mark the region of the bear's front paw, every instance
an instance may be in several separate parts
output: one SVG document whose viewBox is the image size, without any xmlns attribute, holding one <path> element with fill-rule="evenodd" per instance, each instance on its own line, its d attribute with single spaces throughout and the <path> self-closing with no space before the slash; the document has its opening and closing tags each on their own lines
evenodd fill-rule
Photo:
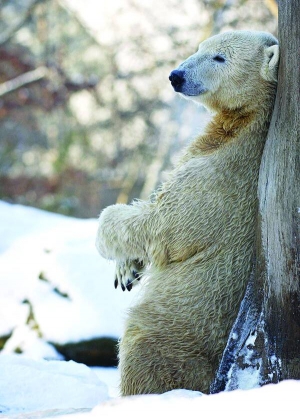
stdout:
<svg viewBox="0 0 300 419">
<path fill-rule="evenodd" d="M 123 261 L 116 261 L 116 271 L 114 285 L 116 289 L 120 283 L 120 285 L 123 291 L 127 290 L 130 291 L 135 284 L 141 279 L 141 275 L 144 267 L 144 263 L 137 260 L 127 260 Z"/>
</svg>

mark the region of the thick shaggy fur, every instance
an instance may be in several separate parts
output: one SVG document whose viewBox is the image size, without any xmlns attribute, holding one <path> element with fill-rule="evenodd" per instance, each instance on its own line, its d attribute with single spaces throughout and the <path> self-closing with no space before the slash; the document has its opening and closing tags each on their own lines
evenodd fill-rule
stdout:
<svg viewBox="0 0 300 419">
<path fill-rule="evenodd" d="M 215 115 L 204 133 L 190 144 L 168 179 L 149 202 L 134 202 L 130 205 L 113 205 L 101 213 L 96 247 L 103 256 L 128 265 L 135 259 L 149 265 L 145 272 L 146 279 L 140 302 L 129 311 L 124 335 L 120 345 L 121 393 L 127 395 L 146 393 L 161 393 L 172 389 L 183 388 L 208 392 L 245 290 L 251 267 L 256 207 L 256 194 L 260 160 L 271 116 L 275 94 L 278 57 L 277 40 L 268 33 L 237 31 L 218 35 L 200 44 L 199 51 L 179 66 L 188 81 L 201 83 L 202 92 L 192 98 L 214 111 Z M 226 63 L 214 62 L 214 54 L 224 54 Z"/>
</svg>

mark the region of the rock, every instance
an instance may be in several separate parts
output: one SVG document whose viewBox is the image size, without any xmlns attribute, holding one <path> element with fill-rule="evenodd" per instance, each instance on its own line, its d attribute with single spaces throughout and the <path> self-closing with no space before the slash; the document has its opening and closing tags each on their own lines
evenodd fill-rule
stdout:
<svg viewBox="0 0 300 419">
<path fill-rule="evenodd" d="M 0 336 L 0 351 L 2 350 L 7 340 L 11 337 L 11 333 L 9 334 L 4 336 Z"/>
<path fill-rule="evenodd" d="M 114 338 L 108 337 L 102 337 L 100 338 L 96 338 L 89 340 L 72 343 L 60 344 L 50 343 L 55 347 L 58 352 L 64 356 L 66 360 L 72 360 L 76 362 L 85 364 L 88 366 L 99 366 L 110 367 L 117 366 L 118 361 L 117 356 L 117 348 L 118 340 Z"/>
</svg>

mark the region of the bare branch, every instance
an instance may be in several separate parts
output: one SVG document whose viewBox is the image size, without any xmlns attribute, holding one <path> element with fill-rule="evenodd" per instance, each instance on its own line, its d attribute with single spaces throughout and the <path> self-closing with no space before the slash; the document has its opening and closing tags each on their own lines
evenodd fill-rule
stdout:
<svg viewBox="0 0 300 419">
<path fill-rule="evenodd" d="M 1 84 L 0 85 L 0 96 L 1 98 L 8 94 L 17 90 L 22 87 L 26 86 L 30 84 L 38 81 L 44 78 L 48 75 L 49 71 L 46 67 L 38 67 L 37 69 L 24 73 L 11 80 L 5 82 Z"/>
</svg>

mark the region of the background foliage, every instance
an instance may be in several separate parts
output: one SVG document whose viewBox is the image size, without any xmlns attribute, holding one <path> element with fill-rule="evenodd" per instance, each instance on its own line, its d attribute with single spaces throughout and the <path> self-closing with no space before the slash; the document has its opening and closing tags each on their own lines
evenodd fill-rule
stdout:
<svg viewBox="0 0 300 419">
<path fill-rule="evenodd" d="M 176 96 L 169 84 L 168 75 L 180 62 L 195 51 L 199 42 L 211 35 L 228 29 L 247 29 L 268 30 L 276 35 L 276 20 L 277 6 L 274 0 L 257 1 L 253 0 L 173 0 L 158 1 L 126 0 L 102 1 L 90 0 L 1 0 L 0 8 L 0 199 L 20 203 L 80 217 L 95 217 L 103 207 L 116 202 L 127 202 L 134 198 L 146 198 L 171 166 L 180 150 L 201 128 L 208 118 L 204 110 Z"/>
</svg>

